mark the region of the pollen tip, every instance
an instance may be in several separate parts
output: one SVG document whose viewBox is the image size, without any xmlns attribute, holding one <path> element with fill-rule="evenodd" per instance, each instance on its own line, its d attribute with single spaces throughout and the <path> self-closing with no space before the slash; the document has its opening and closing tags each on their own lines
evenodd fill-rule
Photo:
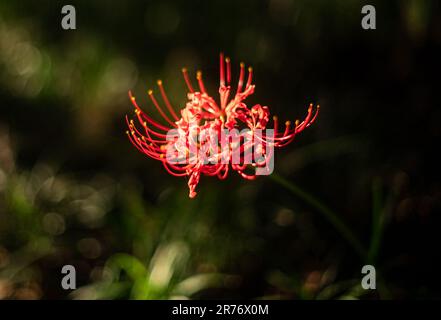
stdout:
<svg viewBox="0 0 441 320">
<path fill-rule="evenodd" d="M 134 101 L 137 99 L 133 96 L 131 96 L 131 100 Z"/>
<path fill-rule="evenodd" d="M 148 95 L 152 95 L 153 94 L 153 90 L 149 89 L 151 90 L 148 90 Z"/>
<path fill-rule="evenodd" d="M 286 121 L 285 124 L 286 126 L 290 126 L 291 122 L 290 121 Z"/>
<path fill-rule="evenodd" d="M 157 82 L 157 83 L 160 87 L 162 84 L 162 80 L 158 79 Z"/>
<path fill-rule="evenodd" d="M 248 71 L 251 72 L 253 71 L 253 69 L 250 65 L 250 67 L 248 67 Z"/>
<path fill-rule="evenodd" d="M 317 105 L 316 108 L 319 109 L 320 109 L 320 105 Z"/>
<path fill-rule="evenodd" d="M 297 127 L 299 125 L 300 121 L 298 120 L 295 121 L 295 126 Z"/>
<path fill-rule="evenodd" d="M 181 69 L 183 73 L 187 72 L 187 68 L 184 67 Z"/>
<path fill-rule="evenodd" d="M 275 114 L 273 117 L 273 121 L 277 121 L 278 119 L 278 118 Z"/>
<path fill-rule="evenodd" d="M 200 71 L 197 71 L 197 75 L 196 75 L 198 80 L 202 78 L 202 71 L 198 70 Z"/>
<path fill-rule="evenodd" d="M 226 56 L 225 61 L 229 63 L 230 62 L 230 58 L 228 56 L 227 58 Z"/>
<path fill-rule="evenodd" d="M 129 131 L 127 129 L 126 134 L 129 135 Z"/>
<path fill-rule="evenodd" d="M 240 62 L 240 66 L 241 68 L 245 67 L 245 63 L 244 62 Z"/>
</svg>

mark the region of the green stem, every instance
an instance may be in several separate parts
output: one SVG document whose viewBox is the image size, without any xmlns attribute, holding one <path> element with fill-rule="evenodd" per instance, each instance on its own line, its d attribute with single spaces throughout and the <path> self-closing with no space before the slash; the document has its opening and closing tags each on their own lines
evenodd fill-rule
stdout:
<svg viewBox="0 0 441 320">
<path fill-rule="evenodd" d="M 292 193 L 310 205 L 323 215 L 352 247 L 360 257 L 362 260 L 366 260 L 367 255 L 366 251 L 361 243 L 353 233 L 339 217 L 337 214 L 319 200 L 312 195 L 304 191 L 299 187 L 293 183 L 278 175 L 273 173 L 270 177 L 276 182 L 287 189 Z"/>
</svg>

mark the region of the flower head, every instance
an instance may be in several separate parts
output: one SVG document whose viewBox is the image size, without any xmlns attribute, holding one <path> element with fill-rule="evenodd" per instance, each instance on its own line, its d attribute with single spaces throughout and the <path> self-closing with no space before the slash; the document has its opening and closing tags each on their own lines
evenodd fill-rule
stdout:
<svg viewBox="0 0 441 320">
<path fill-rule="evenodd" d="M 235 171 L 245 179 L 252 180 L 258 175 L 270 174 L 272 170 L 274 147 L 283 147 L 292 142 L 296 135 L 311 125 L 318 115 L 319 106 L 314 109 L 312 103 L 308 109 L 308 113 L 303 121 L 287 122 L 280 129 L 278 118 L 273 116 L 273 129 L 268 130 L 267 126 L 270 120 L 270 113 L 268 107 L 257 104 L 250 108 L 243 101 L 255 91 L 255 86 L 252 82 L 253 78 L 253 70 L 250 66 L 246 72 L 244 63 L 240 63 L 239 77 L 234 93 L 231 84 L 231 60 L 220 54 L 220 70 L 219 97 L 217 101 L 207 93 L 200 70 L 196 73 L 197 89 L 191 81 L 187 69 L 182 69 L 183 76 L 188 89 L 188 101 L 178 116 L 166 94 L 161 80 L 156 81 L 165 109 L 157 100 L 152 90 L 147 91 L 152 103 L 164 121 L 160 123 L 142 111 L 131 92 L 129 96 L 135 108 L 135 115 L 140 125 L 136 126 L 134 122 L 126 116 L 128 128 L 127 134 L 131 142 L 138 150 L 152 158 L 161 161 L 166 170 L 174 176 L 188 177 L 189 195 L 191 199 L 196 196 L 196 188 L 202 175 L 213 176 L 223 179 L 227 177 L 229 170 Z"/>
</svg>

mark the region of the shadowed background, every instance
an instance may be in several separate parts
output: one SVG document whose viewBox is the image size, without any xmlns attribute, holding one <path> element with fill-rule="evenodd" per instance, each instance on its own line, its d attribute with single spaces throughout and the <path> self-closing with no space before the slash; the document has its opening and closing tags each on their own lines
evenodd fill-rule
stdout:
<svg viewBox="0 0 441 320">
<path fill-rule="evenodd" d="M 439 1 L 330 1 L 282 0 L 260 1 L 64 1 L 5 1 L 0 2 L 0 299 L 148 299 L 189 298 L 368 299 L 439 298 L 440 195 L 439 169 L 440 105 L 436 88 L 440 68 L 441 18 Z M 221 50 L 232 58 L 234 80 L 241 60 L 254 67 L 256 93 L 246 101 L 249 106 L 258 103 L 266 106 L 283 121 L 303 118 L 310 102 L 321 104 L 320 116 L 296 141 L 276 154 L 275 171 L 330 207 L 348 226 L 370 254 L 360 258 L 343 236 L 313 207 L 268 176 L 246 182 L 233 173 L 226 181 L 202 176 L 196 199 L 189 199 L 186 179 L 168 176 L 161 164 L 138 152 L 126 138 L 125 115 L 134 113 L 126 92 L 131 89 L 144 111 L 155 112 L 146 93 L 161 78 L 174 106 L 184 107 L 186 92 L 180 69 L 185 65 L 193 75 L 201 68 L 209 91 L 215 96 L 218 77 L 218 55 Z M 360 289 L 361 269 L 367 262 L 377 266 L 377 291 Z M 77 291 L 61 289 L 61 268 L 68 263 L 77 269 Z M 77 30 L 61 30 L 62 5 L 71 3 L 76 7 Z M 361 29 L 361 7 L 366 4 L 376 5 L 377 30 Z"/>
</svg>

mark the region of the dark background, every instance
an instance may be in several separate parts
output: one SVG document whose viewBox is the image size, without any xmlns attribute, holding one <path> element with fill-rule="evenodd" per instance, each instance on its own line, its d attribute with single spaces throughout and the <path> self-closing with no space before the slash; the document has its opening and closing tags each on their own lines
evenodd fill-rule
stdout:
<svg viewBox="0 0 441 320">
<path fill-rule="evenodd" d="M 216 1 L 5 1 L 0 2 L 0 299 L 150 299 L 187 298 L 366 299 L 440 298 L 439 283 L 440 204 L 439 157 L 440 120 L 439 85 L 441 30 L 440 2 L 436 1 L 328 1 L 322 0 Z M 241 60 L 254 67 L 256 92 L 246 103 L 267 105 L 281 120 L 303 118 L 310 102 L 321 104 L 319 119 L 293 143 L 276 154 L 275 171 L 331 208 L 371 253 L 367 258 L 358 256 L 347 241 L 320 212 L 268 176 L 249 182 L 232 173 L 226 181 L 202 176 L 196 199 L 188 199 L 186 180 L 169 176 L 159 163 L 138 152 L 127 140 L 124 116 L 134 113 L 126 92 L 132 90 L 145 111 L 154 111 L 146 93 L 161 77 L 173 104 L 183 106 L 187 95 L 180 70 L 184 65 L 192 72 L 203 70 L 209 92 L 217 93 L 218 55 L 221 50 L 232 58 L 234 80 Z M 370 263 L 377 268 L 377 290 L 367 291 L 360 287 L 362 265 Z M 65 291 L 60 287 L 62 265 L 73 264 L 77 271 L 77 291 Z M 72 3 L 76 8 L 77 30 L 61 29 L 61 6 Z M 367 3 L 376 7 L 376 30 L 361 29 L 361 7 Z"/>
</svg>

